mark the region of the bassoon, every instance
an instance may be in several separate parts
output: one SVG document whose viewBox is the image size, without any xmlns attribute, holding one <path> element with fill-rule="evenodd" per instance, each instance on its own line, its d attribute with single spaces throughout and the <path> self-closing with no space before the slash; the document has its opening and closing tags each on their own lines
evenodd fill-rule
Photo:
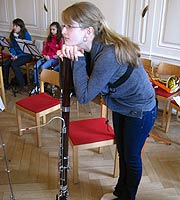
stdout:
<svg viewBox="0 0 180 200">
<path fill-rule="evenodd" d="M 71 61 L 67 58 L 63 58 L 63 61 L 60 67 L 60 97 L 62 116 L 61 116 L 64 120 L 64 125 L 61 130 L 60 137 L 58 157 L 58 169 L 60 178 L 59 185 L 59 191 L 57 195 L 56 196 L 56 200 L 69 200 L 68 183 L 67 178 L 69 166 L 68 146 L 68 142 L 69 124 L 70 104 L 70 95 L 72 84 L 72 82 Z"/>
</svg>

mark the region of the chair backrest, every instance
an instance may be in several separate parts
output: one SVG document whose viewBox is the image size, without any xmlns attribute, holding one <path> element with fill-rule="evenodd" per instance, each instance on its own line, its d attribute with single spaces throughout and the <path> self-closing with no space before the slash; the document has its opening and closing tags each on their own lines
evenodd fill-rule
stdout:
<svg viewBox="0 0 180 200">
<path fill-rule="evenodd" d="M 0 59 L 2 55 L 1 54 L 1 53 L 3 49 L 2 45 L 1 47 L 0 45 Z"/>
<path fill-rule="evenodd" d="M 101 113 L 100 117 L 102 118 L 106 118 L 107 121 L 108 119 L 108 123 L 112 125 L 110 126 L 113 126 L 112 122 L 112 118 L 108 118 L 110 117 L 109 114 L 111 111 L 107 109 L 109 109 L 106 104 L 103 98 L 101 97 L 100 99 Z"/>
<path fill-rule="evenodd" d="M 103 98 L 101 97 L 100 101 L 101 109 L 101 113 L 100 117 L 105 118 L 107 117 L 107 109 L 108 109 Z"/>
<path fill-rule="evenodd" d="M 40 88 L 41 92 L 44 92 L 44 83 L 48 83 L 52 85 L 55 85 L 59 87 L 60 85 L 60 83 L 59 72 L 58 72 L 51 70 L 47 69 L 43 69 L 40 75 Z"/>
<path fill-rule="evenodd" d="M 141 61 L 144 67 L 144 68 L 149 75 L 153 74 L 152 73 L 152 69 L 151 60 L 150 59 L 142 58 L 141 57 Z"/>
<path fill-rule="evenodd" d="M 157 69 L 159 74 L 168 75 L 175 75 L 179 77 L 180 77 L 180 66 L 166 63 L 161 62 L 163 63 L 160 63 Z"/>
</svg>

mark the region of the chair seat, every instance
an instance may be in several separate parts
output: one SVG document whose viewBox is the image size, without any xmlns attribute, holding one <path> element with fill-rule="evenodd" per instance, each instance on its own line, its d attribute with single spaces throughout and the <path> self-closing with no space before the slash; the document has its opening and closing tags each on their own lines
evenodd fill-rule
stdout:
<svg viewBox="0 0 180 200">
<path fill-rule="evenodd" d="M 2 52 L 4 53 L 2 53 L 3 59 L 10 57 L 9 56 L 11 55 L 7 53 Z"/>
<path fill-rule="evenodd" d="M 90 143 L 103 141 L 113 139 L 115 138 L 113 128 L 108 124 L 107 126 L 106 122 L 106 119 L 104 118 L 93 118 L 91 119 L 82 120 L 71 122 L 69 124 L 69 138 L 70 138 L 72 143 L 75 145 L 89 144 Z"/>
<path fill-rule="evenodd" d="M 16 102 L 16 104 L 35 113 L 37 113 L 45 110 L 53 106 L 55 106 L 59 104 L 60 104 L 60 100 L 53 97 L 45 93 L 41 93 L 22 99 Z"/>
<path fill-rule="evenodd" d="M 180 90 L 179 88 L 176 92 L 172 93 L 169 93 L 161 88 L 159 87 L 155 90 L 156 94 L 157 95 L 162 96 L 166 98 L 168 98 L 177 93 L 180 92 Z"/>
<path fill-rule="evenodd" d="M 175 106 L 179 106 L 174 99 L 173 101 L 172 99 L 171 103 L 175 105 Z"/>
</svg>

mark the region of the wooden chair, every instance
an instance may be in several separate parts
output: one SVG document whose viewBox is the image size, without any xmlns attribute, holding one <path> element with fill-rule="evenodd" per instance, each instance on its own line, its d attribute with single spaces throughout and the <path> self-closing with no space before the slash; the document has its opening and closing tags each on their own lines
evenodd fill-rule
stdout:
<svg viewBox="0 0 180 200">
<path fill-rule="evenodd" d="M 163 101 L 164 105 L 163 108 L 163 112 L 162 116 L 161 127 L 165 126 L 164 125 L 165 120 L 166 122 L 166 118 L 167 108 L 169 103 L 172 98 L 180 94 L 180 89 L 177 91 L 173 93 L 170 93 L 166 91 L 159 87 L 156 90 L 156 97 L 158 101 Z M 171 75 L 175 75 L 179 77 L 180 77 L 180 66 L 178 66 L 166 63 L 160 63 L 158 67 L 158 74 L 162 75 L 166 75 L 170 76 Z"/>
<path fill-rule="evenodd" d="M 34 59 L 32 59 L 32 61 L 25 64 L 25 67 L 27 79 L 27 84 L 30 85 L 30 71 L 34 71 L 34 66 L 37 61 Z"/>
<path fill-rule="evenodd" d="M 172 100 L 170 103 L 169 108 L 167 120 L 165 131 L 167 133 L 169 130 L 170 121 L 171 119 L 172 109 L 175 109 L 176 111 L 176 116 L 177 120 L 179 120 L 178 116 L 178 112 L 180 112 L 180 106 L 174 101 L 176 100 Z"/>
<path fill-rule="evenodd" d="M 108 124 L 106 124 L 106 115 L 107 109 L 106 105 L 102 102 L 101 103 L 101 114 L 99 118 L 94 118 L 75 121 L 70 122 L 69 125 L 69 140 L 72 147 L 73 153 L 73 182 L 77 184 L 79 180 L 78 175 L 78 151 L 80 150 L 98 148 L 115 144 L 114 132 L 112 127 Z M 118 174 L 118 156 L 117 151 L 115 151 L 114 168 L 113 176 L 116 177 Z"/>
<path fill-rule="evenodd" d="M 36 126 L 40 126 L 40 120 L 42 116 L 43 122 L 44 123 L 46 123 L 46 115 L 60 109 L 60 100 L 53 97 L 44 92 L 44 83 L 48 83 L 54 85 L 59 86 L 59 72 L 52 71 L 52 70 L 45 69 L 41 71 L 40 80 L 40 88 L 41 92 L 40 93 L 33 96 L 27 97 L 16 102 L 16 111 L 18 124 L 19 134 L 21 137 L 22 133 L 22 129 L 21 131 L 22 126 L 21 119 L 21 113 L 25 113 L 34 117 Z M 38 127 L 36 129 L 37 139 L 37 143 L 38 147 L 41 147 L 41 143 L 40 128 Z"/>
</svg>

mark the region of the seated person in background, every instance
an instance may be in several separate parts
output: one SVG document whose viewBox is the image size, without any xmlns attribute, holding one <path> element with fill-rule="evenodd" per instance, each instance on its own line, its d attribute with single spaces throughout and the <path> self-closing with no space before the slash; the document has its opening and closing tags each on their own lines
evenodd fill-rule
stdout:
<svg viewBox="0 0 180 200">
<path fill-rule="evenodd" d="M 37 62 L 34 66 L 34 88 L 31 90 L 30 95 L 32 95 L 40 92 L 39 84 L 39 75 L 41 70 L 44 69 L 48 69 L 52 67 L 55 71 L 58 71 L 59 65 L 59 60 L 57 55 L 56 54 L 57 50 L 60 50 L 62 47 L 63 42 L 60 24 L 57 22 L 53 22 L 50 24 L 49 31 L 50 31 L 48 36 L 44 47 L 42 52 L 43 56 L 44 57 L 37 61 Z"/>
<path fill-rule="evenodd" d="M 10 47 L 9 52 L 10 50 L 10 56 L 5 61 L 3 66 L 3 70 L 4 86 L 7 91 L 9 88 L 9 81 L 8 83 L 9 77 L 9 68 L 12 67 L 13 71 L 15 74 L 17 80 L 20 87 L 20 91 L 24 91 L 25 89 L 25 81 L 22 73 L 20 67 L 25 64 L 31 61 L 32 57 L 30 54 L 27 54 L 22 51 L 15 39 L 17 38 L 32 41 L 31 36 L 27 30 L 25 26 L 24 21 L 21 19 L 18 18 L 13 20 L 13 28 L 10 34 Z"/>
</svg>

